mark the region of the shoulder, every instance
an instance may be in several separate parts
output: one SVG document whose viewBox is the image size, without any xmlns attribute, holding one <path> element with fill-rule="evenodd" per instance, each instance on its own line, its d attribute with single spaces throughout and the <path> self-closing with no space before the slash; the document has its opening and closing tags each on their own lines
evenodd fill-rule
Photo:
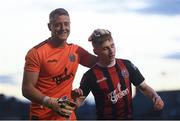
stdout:
<svg viewBox="0 0 180 121">
<path fill-rule="evenodd" d="M 48 43 L 48 39 L 38 44 L 33 47 L 35 49 L 39 49 L 46 45 Z"/>
<path fill-rule="evenodd" d="M 37 49 L 33 47 L 34 48 L 32 48 L 27 52 L 26 57 L 33 57 L 37 55 L 38 54 Z"/>
<path fill-rule="evenodd" d="M 72 43 L 68 43 L 66 44 L 70 47 L 74 47 L 79 48 L 80 46 L 76 44 Z"/>
<path fill-rule="evenodd" d="M 117 62 L 121 62 L 120 61 L 124 63 L 125 66 L 129 69 L 130 68 L 136 70 L 137 70 L 137 68 L 130 60 L 126 59 L 117 59 L 116 58 Z"/>
<path fill-rule="evenodd" d="M 86 84 L 86 86 L 88 82 L 88 86 L 94 82 L 96 80 L 95 77 L 94 70 L 93 72 L 94 67 L 93 67 L 89 69 L 83 74 L 83 76 L 81 80 L 81 85 L 84 84 Z"/>
<path fill-rule="evenodd" d="M 116 61 L 118 62 L 122 62 L 126 65 L 130 65 L 131 63 L 131 61 L 127 59 L 117 58 Z"/>
<path fill-rule="evenodd" d="M 83 51 L 84 49 L 80 46 L 76 44 L 72 43 L 68 43 L 67 46 L 68 44 L 68 48 L 70 48 L 74 50 Z"/>
<path fill-rule="evenodd" d="M 48 40 L 46 40 L 36 45 L 30 49 L 29 50 L 26 55 L 26 57 L 30 57 L 35 58 L 33 57 L 38 57 L 38 53 L 39 55 L 42 51 L 43 50 L 48 50 L 46 49 L 47 47 Z"/>
<path fill-rule="evenodd" d="M 98 68 L 96 64 L 94 65 L 84 73 L 85 76 L 89 76 L 90 77 L 91 76 L 92 77 L 94 73 L 93 73 L 95 69 L 99 69 Z"/>
<path fill-rule="evenodd" d="M 36 45 L 29 50 L 27 54 L 35 53 L 42 50 L 42 49 L 47 48 L 45 46 L 47 45 L 48 41 L 49 40 L 46 40 Z"/>
<path fill-rule="evenodd" d="M 88 51 L 87 51 L 82 47 L 76 44 L 71 43 L 67 45 L 69 46 L 68 47 L 72 50 L 79 54 L 80 56 L 84 57 L 85 54 L 85 56 L 89 55 Z"/>
</svg>

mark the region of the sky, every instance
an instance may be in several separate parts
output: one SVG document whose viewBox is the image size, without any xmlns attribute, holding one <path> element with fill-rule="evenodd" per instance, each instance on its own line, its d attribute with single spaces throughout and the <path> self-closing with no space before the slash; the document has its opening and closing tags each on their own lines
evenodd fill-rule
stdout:
<svg viewBox="0 0 180 121">
<path fill-rule="evenodd" d="M 50 33 L 47 27 L 49 13 L 56 8 L 62 7 L 69 11 L 71 22 L 71 33 L 68 39 L 68 42 L 77 44 L 88 50 L 89 52 L 93 53 L 91 44 L 87 40 L 94 29 L 101 28 L 107 29 L 111 31 L 114 40 L 116 44 L 116 51 L 117 49 L 116 57 L 119 58 L 129 59 L 136 65 L 144 76 L 147 83 L 157 91 L 178 90 L 180 89 L 180 17 L 180 0 L 12 0 L 2 0 L 0 6 L 0 14 L 1 18 L 0 23 L 1 28 L 0 31 L 0 88 L 0 93 L 10 96 L 14 96 L 22 100 L 26 100 L 21 93 L 22 78 L 23 74 L 24 60 L 26 54 L 29 49 L 48 38 Z M 74 88 L 79 87 L 79 82 L 84 72 L 88 69 L 79 65 L 79 67 L 73 84 Z"/>
</svg>

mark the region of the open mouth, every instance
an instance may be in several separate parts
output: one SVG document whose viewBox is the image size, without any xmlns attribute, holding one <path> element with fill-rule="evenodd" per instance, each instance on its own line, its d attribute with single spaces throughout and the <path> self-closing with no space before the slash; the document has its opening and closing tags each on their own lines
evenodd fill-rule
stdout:
<svg viewBox="0 0 180 121">
<path fill-rule="evenodd" d="M 59 35 L 67 34 L 69 32 L 65 31 L 56 31 L 56 34 Z"/>
</svg>

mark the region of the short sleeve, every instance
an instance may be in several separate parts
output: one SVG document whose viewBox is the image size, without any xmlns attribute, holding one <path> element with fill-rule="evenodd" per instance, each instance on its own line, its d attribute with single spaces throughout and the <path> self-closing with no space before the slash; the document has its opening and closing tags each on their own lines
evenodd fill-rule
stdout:
<svg viewBox="0 0 180 121">
<path fill-rule="evenodd" d="M 24 70 L 34 72 L 39 72 L 40 70 L 40 60 L 37 50 L 35 48 L 31 48 L 33 49 L 29 50 L 25 58 L 25 63 Z"/>
<path fill-rule="evenodd" d="M 86 75 L 88 74 L 84 74 L 81 80 L 80 85 L 81 90 L 82 88 L 83 94 L 84 96 L 88 96 L 88 95 L 90 92 L 91 91 L 90 86 L 90 81 L 89 76 Z"/>
<path fill-rule="evenodd" d="M 126 59 L 125 63 L 130 74 L 130 78 L 129 76 L 131 83 L 135 86 L 137 86 L 141 84 L 145 79 L 139 70 L 131 61 L 127 60 Z"/>
</svg>

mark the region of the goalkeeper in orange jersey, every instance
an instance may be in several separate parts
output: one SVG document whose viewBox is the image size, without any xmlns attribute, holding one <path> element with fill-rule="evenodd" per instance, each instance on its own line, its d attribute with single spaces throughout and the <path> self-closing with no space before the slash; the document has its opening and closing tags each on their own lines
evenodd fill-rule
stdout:
<svg viewBox="0 0 180 121">
<path fill-rule="evenodd" d="M 81 47 L 77 45 L 67 43 L 67 39 L 70 33 L 70 19 L 69 14 L 64 8 L 59 8 L 52 11 L 49 16 L 49 20 L 48 27 L 51 32 L 51 37 L 42 42 L 29 50 L 25 58 L 24 74 L 23 77 L 22 90 L 23 96 L 30 100 L 32 102 L 30 106 L 30 119 L 33 120 L 37 119 L 42 120 L 61 120 L 68 119 L 72 120 L 76 119 L 74 111 L 75 107 L 76 109 L 76 104 L 72 102 L 71 92 L 72 88 L 72 84 L 79 64 L 87 67 L 91 67 L 95 64 L 96 60 L 97 60 L 95 56 L 89 53 Z"/>
</svg>

